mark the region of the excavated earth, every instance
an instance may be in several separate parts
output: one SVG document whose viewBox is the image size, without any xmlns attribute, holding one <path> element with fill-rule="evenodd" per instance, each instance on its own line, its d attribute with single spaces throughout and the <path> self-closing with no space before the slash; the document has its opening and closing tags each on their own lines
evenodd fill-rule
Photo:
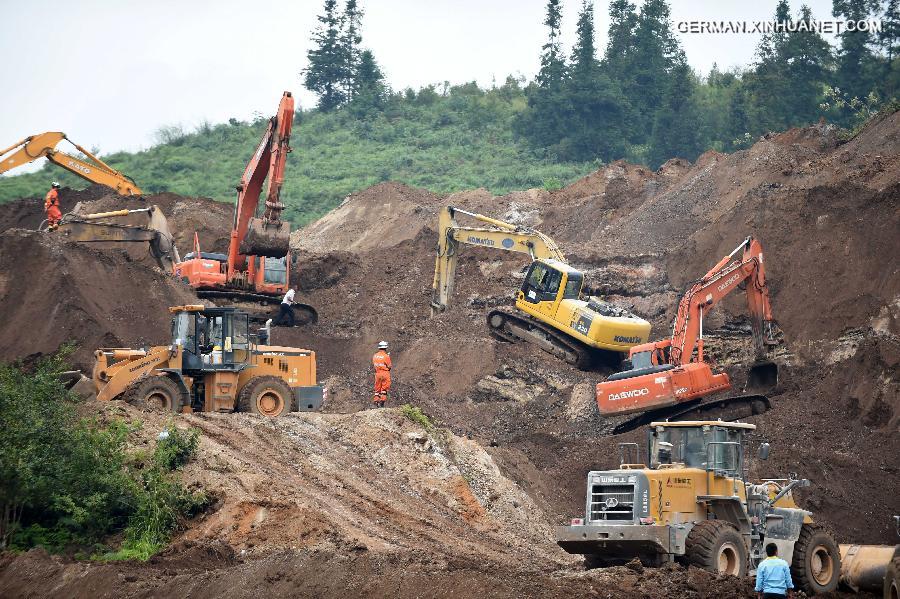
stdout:
<svg viewBox="0 0 900 599">
<path fill-rule="evenodd" d="M 146 564 L 81 563 L 37 550 L 0 559 L 0 586 L 8 596 L 250 596 L 269 595 L 464 596 L 752 597 L 749 583 L 682 568 L 642 569 L 639 565 L 588 571 L 552 543 L 552 526 L 582 514 L 585 475 L 592 469 L 615 467 L 620 442 L 643 441 L 643 431 L 610 437 L 593 404 L 593 386 L 609 372 L 580 372 L 540 351 L 496 341 L 485 332 L 484 315 L 490 307 L 509 304 L 526 266 L 521 257 L 469 247 L 462 251 L 451 309 L 433 318 L 429 313 L 438 209 L 450 204 L 537 228 L 555 238 L 575 266 L 585 271 L 592 289 L 653 322 L 653 339 L 666 336 L 680 292 L 750 234 L 762 241 L 775 318 L 781 331 L 779 387 L 770 395 L 773 410 L 747 420 L 758 426 L 750 446 L 766 440 L 774 447 L 769 461 L 749 463 L 752 476 L 783 477 L 792 472 L 811 481 L 797 496 L 841 542 L 896 543 L 889 516 L 900 513 L 900 261 L 900 112 L 869 124 L 856 138 L 844 143 L 825 125 L 766 136 L 749 149 L 729 155 L 708 152 L 693 163 L 672 159 L 656 172 L 623 162 L 613 163 L 559 191 L 529 190 L 496 197 L 481 189 L 444 196 L 389 182 L 353 194 L 324 218 L 293 234 L 294 276 L 303 302 L 317 306 L 321 321 L 313 327 L 274 330 L 276 343 L 313 348 L 330 394 L 324 412 L 268 421 L 247 415 L 185 415 L 176 422 L 203 431 L 198 457 L 185 470 L 186 481 L 218 498 L 207 514 L 185 524 L 169 549 Z M 41 221 L 39 198 L 0 205 L 0 359 L 29 361 L 71 339 L 80 345 L 74 360 L 85 369 L 95 346 L 163 344 L 169 331 L 165 306 L 196 300 L 190 290 L 151 264 L 119 251 L 84 247 L 33 230 Z M 205 251 L 222 250 L 227 243 L 232 207 L 207 200 L 162 194 L 144 199 L 122 199 L 91 188 L 83 192 L 62 191 L 63 207 L 83 212 L 156 203 L 165 211 L 181 252 L 189 251 L 196 229 Z M 708 349 L 740 390 L 751 354 L 744 304 L 738 293 L 707 317 Z M 391 342 L 394 386 L 389 404 L 420 406 L 436 425 L 426 430 L 394 410 L 370 411 L 371 353 L 381 338 Z M 148 443 L 164 420 L 129 405 L 87 403 L 84 410 L 145 421 L 135 445 Z"/>
</svg>

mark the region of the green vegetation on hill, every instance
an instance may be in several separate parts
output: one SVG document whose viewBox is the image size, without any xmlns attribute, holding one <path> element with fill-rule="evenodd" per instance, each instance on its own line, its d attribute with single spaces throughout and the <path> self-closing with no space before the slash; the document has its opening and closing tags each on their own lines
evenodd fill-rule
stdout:
<svg viewBox="0 0 900 599">
<path fill-rule="evenodd" d="M 81 550 L 83 555 L 98 552 L 102 559 L 146 559 L 166 545 L 179 523 L 203 509 L 208 500 L 205 494 L 186 489 L 175 472 L 192 458 L 200 437 L 195 429 L 184 431 L 169 425 L 151 452 L 129 448 L 129 439 L 139 425 L 115 419 L 81 419 L 76 408 L 77 398 L 60 383 L 59 373 L 66 370 L 65 357 L 72 348 L 64 348 L 60 354 L 43 360 L 30 368 L 0 363 L 0 471 L 0 549 L 25 550 L 39 545 L 50 551 Z M 122 534 L 122 545 L 112 554 L 104 543 L 113 535 Z"/>
<path fill-rule="evenodd" d="M 506 84 L 485 92 L 473 83 L 448 88 L 441 93 L 431 87 L 390 95 L 379 110 L 362 110 L 352 105 L 343 110 L 326 113 L 316 110 L 296 114 L 283 195 L 287 216 L 296 226 L 312 221 L 338 205 L 346 195 L 382 181 L 394 180 L 444 193 L 483 187 L 495 194 L 535 187 L 558 187 L 595 170 L 597 163 L 566 163 L 539 156 L 514 138 L 512 122 L 525 105 L 524 93 L 516 80 L 509 79 Z M 163 128 L 157 136 L 164 142 L 141 152 L 108 154 L 102 158 L 131 177 L 147 192 L 169 192 L 233 202 L 236 196 L 234 189 L 268 121 L 264 118 L 250 123 L 233 120 L 225 124 L 205 125 L 186 135 L 177 128 Z M 85 181 L 50 164 L 38 172 L 0 178 L 0 202 L 29 196 L 44 196 L 51 180 L 60 180 L 63 185 L 78 189 L 88 186 Z"/>
</svg>

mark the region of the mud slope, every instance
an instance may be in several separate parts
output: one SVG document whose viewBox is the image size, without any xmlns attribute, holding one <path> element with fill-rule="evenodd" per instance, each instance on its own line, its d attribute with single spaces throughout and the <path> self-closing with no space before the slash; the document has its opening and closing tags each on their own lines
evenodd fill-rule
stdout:
<svg viewBox="0 0 900 599">
<path fill-rule="evenodd" d="M 0 359 L 9 361 L 27 359 L 54 351 L 63 343 L 74 343 L 78 348 L 74 356 L 75 365 L 89 372 L 92 361 L 91 353 L 98 347 L 139 347 L 167 342 L 170 323 L 167 306 L 196 302 L 196 296 L 187 288 L 156 268 L 140 262 L 131 262 L 127 252 L 95 249 L 82 244 L 67 243 L 51 234 L 12 229 L 0 234 L 0 264 L 13 266 L 0 272 Z"/>
<path fill-rule="evenodd" d="M 347 596 L 445 597 L 484 595 L 502 597 L 537 596 L 559 597 L 601 593 L 609 597 L 746 596 L 750 583 L 677 568 L 640 574 L 626 567 L 584 573 L 576 560 L 555 547 L 545 516 L 515 483 L 503 476 L 491 457 L 475 442 L 441 431 L 429 431 L 409 421 L 397 409 L 347 415 L 304 414 L 273 420 L 243 415 L 191 415 L 178 420 L 180 426 L 197 426 L 203 433 L 196 458 L 184 468 L 186 483 L 201 486 L 217 498 L 214 508 L 176 536 L 171 547 L 148 564 L 102 564 L 51 558 L 38 549 L 22 556 L 0 558 L 0 584 L 8 596 L 176 597 Z M 138 447 L 148 442 L 165 423 L 165 416 L 143 413 L 130 406 L 106 404 L 100 416 L 144 420 Z"/>
</svg>

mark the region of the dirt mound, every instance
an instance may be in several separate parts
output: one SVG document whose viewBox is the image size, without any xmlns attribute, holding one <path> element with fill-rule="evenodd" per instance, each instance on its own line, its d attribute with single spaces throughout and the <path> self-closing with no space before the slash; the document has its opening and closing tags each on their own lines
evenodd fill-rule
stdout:
<svg viewBox="0 0 900 599">
<path fill-rule="evenodd" d="M 327 214 L 313 225 L 292 234 L 292 246 L 303 250 L 317 252 L 387 249 L 399 243 L 416 237 L 427 223 L 433 222 L 438 204 L 438 196 L 427 191 L 388 181 L 347 196 L 340 206 Z"/>
<path fill-rule="evenodd" d="M 15 228 L 37 230 L 46 218 L 44 210 L 44 197 L 33 197 L 0 204 L 0 232 Z M 84 190 L 74 190 L 66 187 L 59 190 L 60 209 L 63 214 L 72 211 L 79 202 L 83 202 L 96 200 L 111 192 L 108 188 L 101 186 L 92 186 Z"/>
<path fill-rule="evenodd" d="M 99 347 L 136 347 L 167 342 L 169 329 L 168 306 L 196 302 L 196 296 L 187 288 L 156 268 L 140 262 L 131 262 L 127 252 L 95 249 L 82 244 L 68 243 L 50 234 L 13 229 L 0 234 L 0 264 L 14 266 L 0 271 L 0 311 L 4 316 L 0 324 L 0 359 L 11 361 L 53 352 L 63 343 L 74 342 L 79 346 L 74 358 L 77 366 L 87 370 L 92 363 L 92 351 Z"/>
</svg>

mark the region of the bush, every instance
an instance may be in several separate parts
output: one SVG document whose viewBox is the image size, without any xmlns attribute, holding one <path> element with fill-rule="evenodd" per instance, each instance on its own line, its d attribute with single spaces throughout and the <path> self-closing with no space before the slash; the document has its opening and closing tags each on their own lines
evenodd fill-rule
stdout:
<svg viewBox="0 0 900 599">
<path fill-rule="evenodd" d="M 126 442 L 132 429 L 118 419 L 108 423 L 78 417 L 74 408 L 77 399 L 60 383 L 59 373 L 66 370 L 65 358 L 70 349 L 39 362 L 31 369 L 0 363 L 0 487 L 0 548 L 26 549 L 40 545 L 51 551 L 61 551 L 70 547 L 93 547 L 112 532 L 126 531 L 122 555 L 145 559 L 162 547 L 181 519 L 197 512 L 206 502 L 205 494 L 188 492 L 172 473 L 186 462 L 197 447 L 199 434 L 195 430 L 180 431 L 171 426 L 151 456 L 126 453 Z"/>
<path fill-rule="evenodd" d="M 414 423 L 420 425 L 428 432 L 434 431 L 434 425 L 426 414 L 424 414 L 420 408 L 412 406 L 409 404 L 403 404 L 400 408 L 402 414 Z"/>
</svg>

